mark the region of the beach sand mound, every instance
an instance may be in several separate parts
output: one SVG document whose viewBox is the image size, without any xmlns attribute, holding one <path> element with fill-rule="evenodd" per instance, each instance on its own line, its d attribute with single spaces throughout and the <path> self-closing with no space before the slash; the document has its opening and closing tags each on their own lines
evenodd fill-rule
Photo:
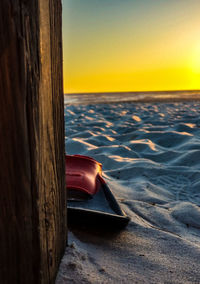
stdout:
<svg viewBox="0 0 200 284">
<path fill-rule="evenodd" d="M 117 233 L 99 232 L 93 232 L 75 229 L 69 235 L 69 246 L 61 264 L 56 284 L 67 283 L 200 283 L 200 268 L 199 264 L 200 254 L 200 156 L 200 102 L 180 102 L 178 103 L 137 103 L 125 103 L 90 105 L 65 105 L 66 127 L 66 153 L 71 154 L 78 154 L 89 155 L 103 164 L 104 176 L 125 212 L 131 217 L 131 221 L 125 230 Z"/>
</svg>

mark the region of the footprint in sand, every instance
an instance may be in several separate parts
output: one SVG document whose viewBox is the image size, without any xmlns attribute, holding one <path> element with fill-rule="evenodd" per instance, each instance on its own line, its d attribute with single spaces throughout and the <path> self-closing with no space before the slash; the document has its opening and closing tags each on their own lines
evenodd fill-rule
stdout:
<svg viewBox="0 0 200 284">
<path fill-rule="evenodd" d="M 192 183 L 190 179 L 182 175 L 163 175 L 157 177 L 151 178 L 152 183 L 153 183 L 175 193 L 176 199 L 176 201 L 189 201 L 197 205 L 200 205 L 200 192 L 196 192 L 195 195 L 192 189 Z"/>
</svg>

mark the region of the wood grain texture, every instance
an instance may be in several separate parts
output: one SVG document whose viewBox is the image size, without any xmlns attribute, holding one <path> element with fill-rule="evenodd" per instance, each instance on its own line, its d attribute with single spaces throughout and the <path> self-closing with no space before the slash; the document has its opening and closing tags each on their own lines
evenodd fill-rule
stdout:
<svg viewBox="0 0 200 284">
<path fill-rule="evenodd" d="M 39 0 L 35 1 L 17 0 L 0 0 L 0 7 L 0 188 L 1 192 L 0 197 L 0 283 L 54 283 L 57 269 L 66 244 L 66 205 L 65 182 L 64 144 L 64 114 L 62 80 L 62 50 L 61 17 L 61 0 Z"/>
</svg>

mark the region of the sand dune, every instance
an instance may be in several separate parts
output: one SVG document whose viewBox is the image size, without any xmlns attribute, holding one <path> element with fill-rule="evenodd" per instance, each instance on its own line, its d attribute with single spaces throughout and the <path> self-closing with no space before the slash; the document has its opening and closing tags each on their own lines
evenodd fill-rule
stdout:
<svg viewBox="0 0 200 284">
<path fill-rule="evenodd" d="M 146 103 L 140 104 L 128 103 L 89 105 L 66 105 L 65 109 L 66 123 L 66 150 L 68 154 L 82 154 L 91 156 L 103 164 L 104 176 L 109 184 L 124 210 L 131 218 L 131 222 L 125 230 L 117 235 L 111 236 L 93 235 L 88 232 L 71 232 L 68 247 L 59 272 L 57 283 L 200 283 L 200 267 L 199 263 L 200 255 L 200 102 L 180 102 L 178 103 Z"/>
</svg>

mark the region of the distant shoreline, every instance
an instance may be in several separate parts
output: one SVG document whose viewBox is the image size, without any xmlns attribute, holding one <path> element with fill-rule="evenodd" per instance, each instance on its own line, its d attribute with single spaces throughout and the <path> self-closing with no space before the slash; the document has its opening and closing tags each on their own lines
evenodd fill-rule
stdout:
<svg viewBox="0 0 200 284">
<path fill-rule="evenodd" d="M 108 103 L 127 103 L 131 102 L 136 103 L 142 103 L 161 102 L 165 103 L 169 102 L 173 102 L 196 101 L 200 101 L 200 90 L 189 91 L 177 91 L 145 92 L 132 92 L 102 93 L 81 93 L 65 94 L 64 98 L 65 100 L 65 104 L 94 104 L 99 103 L 97 104 Z"/>
<path fill-rule="evenodd" d="M 66 95 L 86 95 L 103 94 L 107 94 L 112 95 L 112 94 L 116 95 L 123 94 L 151 94 L 155 93 L 158 94 L 177 93 L 192 93 L 196 92 L 200 94 L 200 89 L 196 89 L 198 90 L 175 90 L 153 91 L 127 91 L 117 92 L 119 91 L 113 92 L 85 92 L 67 93 L 63 94 Z"/>
</svg>

